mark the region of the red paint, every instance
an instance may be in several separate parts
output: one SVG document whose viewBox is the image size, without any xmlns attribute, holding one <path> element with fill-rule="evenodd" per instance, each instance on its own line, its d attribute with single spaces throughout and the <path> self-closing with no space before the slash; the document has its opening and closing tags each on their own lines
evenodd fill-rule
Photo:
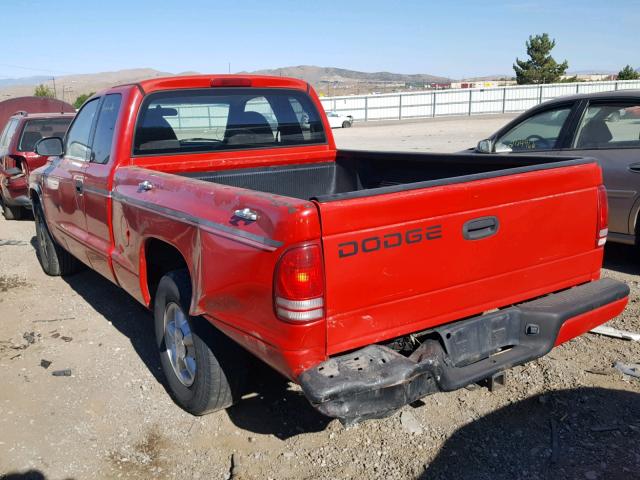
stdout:
<svg viewBox="0 0 640 480">
<path fill-rule="evenodd" d="M 333 161 L 337 150 L 325 116 L 326 145 L 177 155 L 131 157 L 133 134 L 137 114 L 145 94 L 161 90 L 215 87 L 249 83 L 255 88 L 292 88 L 308 92 L 319 112 L 324 112 L 318 98 L 305 82 L 288 78 L 220 75 L 155 79 L 111 89 L 96 96 L 121 93 L 122 106 L 117 123 L 109 164 L 76 164 L 64 158 L 48 175 L 61 179 L 56 189 L 43 183 L 45 214 L 56 239 L 84 261 L 148 306 L 152 295 L 147 286 L 149 268 L 145 257 L 153 241 L 162 241 L 176 248 L 187 266 L 193 283 L 192 315 L 202 315 L 237 342 L 289 378 L 335 354 L 517 303 L 599 278 L 603 249 L 595 246 L 601 171 L 595 163 L 543 170 L 475 181 L 326 203 L 320 203 L 203 182 L 172 173 Z M 281 295 L 295 301 L 322 297 L 325 318 L 301 323 L 279 320 L 274 309 L 274 280 Z M 383 249 L 340 259 L 338 245 L 347 239 L 363 244 L 397 231 L 415 238 L 417 229 L 422 239 L 400 248 Z M 459 231 L 467 220 L 493 214 L 501 219 L 500 235 L 475 242 L 465 241 Z M 285 275 L 305 274 L 314 284 L 296 285 L 273 274 L 285 250 L 304 245 L 316 245 L 316 254 L 287 263 Z M 230 226 L 231 212 L 248 207 L 260 213 L 256 222 L 234 225 L 244 236 L 215 227 Z M 590 324 L 607 321 L 624 307 L 621 301 L 587 315 Z M 73 175 L 82 175 L 85 187 L 111 193 L 112 198 L 87 190 L 79 204 L 73 190 Z M 563 330 L 559 342 L 584 332 L 572 323 Z M 42 168 L 31 176 L 31 187 L 41 185 Z M 153 183 L 153 189 L 145 192 L 137 187 L 143 180 Z M 436 225 L 441 236 L 426 238 L 429 227 Z M 263 242 L 261 238 L 280 242 L 275 245 Z"/>
<path fill-rule="evenodd" d="M 559 332 L 555 344 L 557 346 L 565 342 L 583 334 L 617 316 L 623 311 L 628 302 L 628 298 L 624 298 L 607 305 L 606 305 L 587 313 L 575 317 L 565 322 Z"/>
</svg>

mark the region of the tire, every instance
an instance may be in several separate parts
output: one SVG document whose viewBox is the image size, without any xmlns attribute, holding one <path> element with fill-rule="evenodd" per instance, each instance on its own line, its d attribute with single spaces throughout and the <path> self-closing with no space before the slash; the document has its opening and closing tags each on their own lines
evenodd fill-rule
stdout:
<svg viewBox="0 0 640 480">
<path fill-rule="evenodd" d="M 162 367 L 170 395 L 181 408 L 194 415 L 202 415 L 226 408 L 237 402 L 242 394 L 247 372 L 248 354 L 203 318 L 199 317 L 192 317 L 188 315 L 191 299 L 191 283 L 187 270 L 175 270 L 162 277 L 159 283 L 154 300 L 154 316 L 156 339 Z"/>
<path fill-rule="evenodd" d="M 352 126 L 351 122 L 347 121 L 344 121 L 342 124 L 342 128 L 350 128 Z"/>
<path fill-rule="evenodd" d="M 23 218 L 24 212 L 24 208 L 19 206 L 10 206 L 6 204 L 3 199 L 2 204 L 3 215 L 6 220 L 19 220 Z"/>
<path fill-rule="evenodd" d="M 46 224 L 46 221 L 41 207 L 37 202 L 33 208 L 36 230 L 36 252 L 38 260 L 43 270 L 47 275 L 54 276 L 69 275 L 75 273 L 83 268 L 83 264 L 72 255 L 61 247 L 53 238 Z"/>
</svg>

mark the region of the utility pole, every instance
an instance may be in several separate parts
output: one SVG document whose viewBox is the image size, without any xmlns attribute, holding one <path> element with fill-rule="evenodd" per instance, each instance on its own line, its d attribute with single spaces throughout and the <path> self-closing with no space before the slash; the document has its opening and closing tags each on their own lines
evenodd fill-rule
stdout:
<svg viewBox="0 0 640 480">
<path fill-rule="evenodd" d="M 57 98 L 57 93 L 55 81 L 55 77 L 52 76 L 53 85 L 54 91 L 54 98 L 58 99 Z"/>
<path fill-rule="evenodd" d="M 228 72 L 230 75 L 231 71 L 231 62 L 228 62 Z"/>
</svg>

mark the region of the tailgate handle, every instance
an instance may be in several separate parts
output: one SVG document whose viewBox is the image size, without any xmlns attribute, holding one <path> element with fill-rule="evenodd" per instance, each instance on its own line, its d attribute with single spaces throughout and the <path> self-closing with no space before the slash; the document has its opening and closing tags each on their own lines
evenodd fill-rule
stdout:
<svg viewBox="0 0 640 480">
<path fill-rule="evenodd" d="M 491 236 L 497 233 L 499 228 L 499 221 L 497 217 L 493 216 L 488 216 L 475 219 L 466 222 L 463 226 L 463 237 L 467 240 L 477 240 Z"/>
</svg>

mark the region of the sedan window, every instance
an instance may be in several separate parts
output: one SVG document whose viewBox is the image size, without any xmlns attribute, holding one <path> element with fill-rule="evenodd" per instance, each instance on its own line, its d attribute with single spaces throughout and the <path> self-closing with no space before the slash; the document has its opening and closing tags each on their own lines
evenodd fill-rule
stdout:
<svg viewBox="0 0 640 480">
<path fill-rule="evenodd" d="M 549 110 L 539 113 L 527 118 L 504 135 L 495 141 L 495 152 L 517 152 L 526 151 L 547 150 L 555 148 L 559 136 L 571 110 L 570 106 L 557 109 Z"/>
<path fill-rule="evenodd" d="M 640 147 L 640 103 L 622 104 L 595 104 L 588 107 L 584 114 L 574 142 L 574 148 L 580 149 Z"/>
</svg>

